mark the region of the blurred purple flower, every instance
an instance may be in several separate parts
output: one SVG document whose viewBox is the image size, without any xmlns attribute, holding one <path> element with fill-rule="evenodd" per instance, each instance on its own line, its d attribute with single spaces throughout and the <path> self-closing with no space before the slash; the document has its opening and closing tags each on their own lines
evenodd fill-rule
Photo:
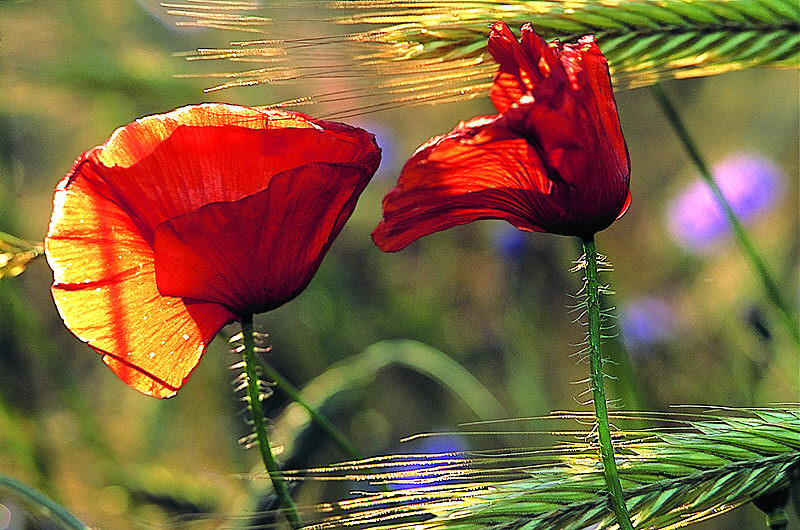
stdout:
<svg viewBox="0 0 800 530">
<path fill-rule="evenodd" d="M 633 300 L 621 308 L 619 321 L 623 340 L 630 351 L 634 352 L 648 346 L 664 341 L 674 332 L 676 321 L 675 314 L 671 307 L 664 301 L 654 297 L 643 296 Z"/>
<path fill-rule="evenodd" d="M 497 252 L 507 261 L 515 261 L 521 258 L 525 248 L 526 242 L 526 233 L 512 225 L 505 222 L 497 222 L 491 231 L 489 236 L 492 245 Z"/>
<path fill-rule="evenodd" d="M 738 154 L 725 159 L 714 167 L 713 174 L 721 190 L 735 212 L 742 221 L 753 220 L 774 205 L 782 197 L 784 180 L 781 170 L 771 161 L 759 155 L 753 154 Z M 683 247 L 696 251 L 703 251 L 729 232 L 729 226 L 723 212 L 705 183 L 698 181 L 687 187 L 684 192 L 674 198 L 667 210 L 669 230 L 674 240 Z"/>
<path fill-rule="evenodd" d="M 405 162 L 405 154 L 401 159 L 401 154 L 398 148 L 398 144 L 397 131 L 391 127 L 385 122 L 378 120 L 372 119 L 368 116 L 357 116 L 347 122 L 351 126 L 362 128 L 369 131 L 375 136 L 376 142 L 381 149 L 382 154 L 381 159 L 381 165 L 373 178 L 373 182 L 385 181 L 389 181 L 393 182 Z"/>
<path fill-rule="evenodd" d="M 419 444 L 411 450 L 416 452 L 436 455 L 442 453 L 449 453 L 462 452 L 466 451 L 468 447 L 464 439 L 460 436 L 456 434 L 437 434 L 421 438 Z"/>
</svg>

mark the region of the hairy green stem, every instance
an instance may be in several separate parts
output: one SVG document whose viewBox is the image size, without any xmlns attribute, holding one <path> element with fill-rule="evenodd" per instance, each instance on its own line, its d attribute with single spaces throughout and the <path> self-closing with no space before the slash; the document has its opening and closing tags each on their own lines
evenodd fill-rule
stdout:
<svg viewBox="0 0 800 530">
<path fill-rule="evenodd" d="M 651 87 L 652 93 L 664 112 L 691 159 L 722 209 L 729 223 L 738 242 L 764 286 L 767 297 L 780 313 L 783 321 L 795 343 L 800 346 L 800 328 L 797 317 L 786 300 L 763 259 L 715 180 L 688 131 L 678 111 L 660 84 L 656 83 Z"/>
<path fill-rule="evenodd" d="M 257 437 L 258 445 L 265 467 L 270 476 L 275 493 L 284 511 L 286 518 L 294 529 L 302 528 L 302 523 L 296 508 L 290 496 L 286 483 L 282 478 L 268 439 L 264 417 L 260 399 L 259 379 L 257 369 L 253 331 L 253 315 L 248 315 L 242 319 L 242 329 L 244 349 L 242 355 L 245 367 L 245 374 L 247 378 L 247 400 L 254 431 Z"/>
<path fill-rule="evenodd" d="M 603 360 L 600 348 L 601 340 L 601 322 L 600 287 L 598 279 L 597 256 L 594 239 L 590 238 L 582 239 L 583 249 L 585 254 L 586 302 L 588 325 L 588 343 L 590 363 L 590 376 L 600 449 L 605 480 L 610 497 L 610 502 L 621 530 L 634 530 L 627 511 L 616 465 L 610 430 L 604 386 Z"/>
<path fill-rule="evenodd" d="M 5 490 L 17 495 L 34 505 L 40 507 L 42 511 L 58 523 L 63 528 L 78 530 L 89 530 L 88 526 L 84 524 L 71 513 L 62 506 L 56 503 L 38 491 L 10 477 L 4 475 L 0 475 L 0 491 Z"/>
<path fill-rule="evenodd" d="M 277 386 L 291 399 L 304 409 L 310 415 L 312 419 L 322 430 L 326 432 L 345 454 L 356 460 L 362 459 L 363 457 L 354 446 L 350 444 L 342 432 L 325 416 L 307 402 L 303 397 L 301 392 L 289 381 L 264 359 L 257 355 L 256 359 L 265 377 L 275 382 Z"/>
</svg>

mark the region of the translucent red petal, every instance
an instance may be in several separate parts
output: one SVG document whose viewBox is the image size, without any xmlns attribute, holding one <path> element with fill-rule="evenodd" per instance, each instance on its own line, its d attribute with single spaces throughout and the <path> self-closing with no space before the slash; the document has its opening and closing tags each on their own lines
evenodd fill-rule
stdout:
<svg viewBox="0 0 800 530">
<path fill-rule="evenodd" d="M 547 43 L 526 24 L 518 41 L 505 23 L 493 23 L 487 47 L 499 66 L 490 95 L 498 111 L 498 116 L 476 118 L 423 145 L 405 165 L 395 188 L 384 198 L 384 218 L 373 233 L 373 240 L 385 251 L 397 251 L 421 236 L 479 219 L 505 219 L 518 228 L 585 237 L 607 227 L 625 211 L 630 200 L 629 187 L 630 163 L 611 88 L 607 63 L 591 37 L 584 37 L 576 44 Z"/>
<path fill-rule="evenodd" d="M 65 323 L 74 334 L 104 355 L 104 360 L 126 383 L 144 393 L 158 397 L 170 397 L 182 385 L 198 362 L 206 346 L 223 325 L 235 316 L 217 304 L 187 303 L 178 298 L 164 297 L 157 291 L 152 249 L 128 215 L 108 197 L 114 194 L 104 184 L 77 177 L 73 173 L 63 179 L 56 193 L 56 205 L 47 244 L 48 260 L 54 272 L 55 282 L 52 291 L 56 305 Z M 75 164 L 78 171 L 83 167 L 83 160 Z"/>
<path fill-rule="evenodd" d="M 159 291 L 169 295 L 216 302 L 239 314 L 267 311 L 285 303 L 305 288 L 318 268 L 324 255 L 353 209 L 366 181 L 363 174 L 351 167 L 319 164 L 311 164 L 285 171 L 273 177 L 267 189 L 236 202 L 210 204 L 164 222 L 156 229 L 154 243 L 156 270 Z"/>
<path fill-rule="evenodd" d="M 529 230 L 544 230 L 535 221 L 541 200 L 550 193 L 550 184 L 546 176 L 546 169 L 536 151 L 524 139 L 498 124 L 495 118 L 478 117 L 461 124 L 448 134 L 434 139 L 418 150 L 404 166 L 397 186 L 383 199 L 384 219 L 372 234 L 373 240 L 383 251 L 397 251 L 418 238 L 450 227 L 483 218 L 505 219 L 519 228 Z"/>
<path fill-rule="evenodd" d="M 104 356 L 104 360 L 126 383 L 147 394 L 168 398 L 184 383 L 212 338 L 225 323 L 244 315 L 277 307 L 298 294 L 308 283 L 378 165 L 381 154 L 370 134 L 362 130 L 285 111 L 264 111 L 220 104 L 207 104 L 179 109 L 164 115 L 146 117 L 116 131 L 106 143 L 85 153 L 59 185 L 45 251 L 54 273 L 53 296 L 67 327 Z"/>
</svg>

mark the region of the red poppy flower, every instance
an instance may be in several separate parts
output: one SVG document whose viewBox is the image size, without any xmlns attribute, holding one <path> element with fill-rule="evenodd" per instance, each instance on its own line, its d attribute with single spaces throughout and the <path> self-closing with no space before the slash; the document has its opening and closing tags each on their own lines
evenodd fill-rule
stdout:
<svg viewBox="0 0 800 530">
<path fill-rule="evenodd" d="M 397 185 L 383 200 L 384 218 L 372 234 L 375 242 L 383 251 L 397 251 L 422 236 L 479 219 L 503 219 L 523 230 L 587 237 L 609 226 L 628 207 L 630 163 L 611 88 L 607 63 L 591 36 L 584 37 L 575 45 L 545 42 L 527 23 L 522 29 L 519 42 L 503 22 L 493 24 L 487 47 L 500 66 L 490 94 L 499 115 L 477 117 L 459 124 L 453 131 L 424 143 L 404 166 Z"/>
<path fill-rule="evenodd" d="M 352 212 L 358 198 L 378 166 L 381 152 L 368 132 L 341 124 L 315 120 L 301 114 L 275 110 L 263 111 L 218 103 L 185 107 L 163 115 L 149 116 L 117 130 L 106 143 L 83 154 L 57 187 L 45 252 L 54 274 L 53 296 L 64 322 L 73 333 L 103 355 L 104 362 L 126 383 L 149 396 L 170 397 L 184 383 L 220 327 L 245 315 L 274 309 L 293 298 L 308 285 L 329 247 Z"/>
</svg>

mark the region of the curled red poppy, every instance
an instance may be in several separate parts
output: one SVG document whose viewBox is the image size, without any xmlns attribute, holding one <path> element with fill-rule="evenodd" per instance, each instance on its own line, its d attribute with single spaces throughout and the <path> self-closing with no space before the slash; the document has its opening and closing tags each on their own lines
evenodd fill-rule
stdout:
<svg viewBox="0 0 800 530">
<path fill-rule="evenodd" d="M 174 395 L 197 364 L 206 347 L 223 325 L 249 314 L 273 309 L 294 298 L 310 281 L 331 244 L 354 209 L 357 199 L 376 170 L 381 156 L 372 135 L 363 130 L 280 110 L 260 110 L 221 104 L 203 104 L 144 118 L 117 130 L 106 143 L 83 154 L 57 187 L 45 252 L 54 274 L 53 297 L 66 326 L 79 338 L 103 355 L 103 360 L 126 383 L 144 393 L 162 398 Z"/>
<path fill-rule="evenodd" d="M 492 26 L 487 48 L 500 65 L 490 94 L 498 115 L 477 117 L 459 124 L 455 129 L 422 145 L 405 165 L 395 188 L 383 199 L 383 219 L 371 236 L 383 251 L 397 251 L 424 235 L 481 219 L 504 219 L 520 229 L 586 237 L 607 227 L 626 210 L 630 200 L 629 189 L 630 162 L 611 87 L 607 63 L 591 36 L 582 37 L 576 45 L 545 42 L 527 23 L 522 29 L 519 42 L 505 24 L 499 21 Z"/>
</svg>

